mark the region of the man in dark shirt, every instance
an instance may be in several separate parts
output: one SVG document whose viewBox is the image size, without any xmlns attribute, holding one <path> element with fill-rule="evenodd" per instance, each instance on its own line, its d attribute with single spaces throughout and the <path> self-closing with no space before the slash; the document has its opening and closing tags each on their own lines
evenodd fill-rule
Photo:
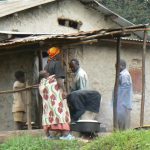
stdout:
<svg viewBox="0 0 150 150">
<path fill-rule="evenodd" d="M 91 116 L 93 111 L 94 115 L 95 114 L 99 112 L 101 96 L 99 93 L 100 92 L 89 90 L 79 90 L 77 91 L 71 92 L 68 96 L 67 98 L 69 103 L 71 107 L 71 111 L 72 121 L 76 121 L 86 112 L 90 112 L 90 114 Z M 89 117 L 89 115 L 85 118 L 89 118 L 88 119 L 92 117 L 92 116 Z"/>
</svg>

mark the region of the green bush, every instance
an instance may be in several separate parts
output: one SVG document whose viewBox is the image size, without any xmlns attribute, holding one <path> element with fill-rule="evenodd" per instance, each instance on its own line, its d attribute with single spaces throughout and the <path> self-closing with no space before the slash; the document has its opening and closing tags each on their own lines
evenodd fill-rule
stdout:
<svg viewBox="0 0 150 150">
<path fill-rule="evenodd" d="M 81 146 L 82 148 L 83 143 L 80 142 L 75 140 L 70 141 L 54 140 L 48 140 L 44 139 L 41 137 L 34 137 L 25 135 L 25 136 L 16 137 L 7 141 L 4 143 L 0 145 L 0 150 L 79 150 Z"/>
<path fill-rule="evenodd" d="M 150 150 L 150 131 L 143 130 L 139 131 L 130 130 L 125 132 L 120 132 L 114 133 L 109 136 L 104 137 L 100 137 L 95 140 L 87 145 L 83 146 L 82 149 L 83 150 Z"/>
</svg>

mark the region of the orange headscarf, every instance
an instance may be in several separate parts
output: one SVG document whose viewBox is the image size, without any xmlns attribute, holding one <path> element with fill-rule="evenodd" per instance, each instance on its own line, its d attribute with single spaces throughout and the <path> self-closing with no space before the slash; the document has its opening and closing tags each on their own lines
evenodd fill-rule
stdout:
<svg viewBox="0 0 150 150">
<path fill-rule="evenodd" d="M 53 58 L 60 53 L 60 49 L 56 47 L 54 47 L 50 48 L 47 52 L 49 54 L 50 58 Z"/>
</svg>

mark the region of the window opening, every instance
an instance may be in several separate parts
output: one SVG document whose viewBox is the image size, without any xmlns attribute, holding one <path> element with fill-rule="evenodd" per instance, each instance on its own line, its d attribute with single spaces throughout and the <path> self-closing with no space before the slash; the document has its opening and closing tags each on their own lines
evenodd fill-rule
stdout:
<svg viewBox="0 0 150 150">
<path fill-rule="evenodd" d="M 63 18 L 58 18 L 58 21 L 59 25 L 60 25 L 73 28 L 76 29 L 80 29 L 80 28 L 82 24 L 82 23 L 83 22 L 74 20 Z"/>
</svg>

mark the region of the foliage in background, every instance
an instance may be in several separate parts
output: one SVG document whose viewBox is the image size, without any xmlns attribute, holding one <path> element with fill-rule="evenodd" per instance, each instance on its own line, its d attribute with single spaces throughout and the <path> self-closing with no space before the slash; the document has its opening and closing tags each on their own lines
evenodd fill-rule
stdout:
<svg viewBox="0 0 150 150">
<path fill-rule="evenodd" d="M 121 16 L 125 18 L 133 23 L 137 24 L 141 24 L 150 23 L 150 0 L 97 0 L 111 10 L 115 12 Z"/>
<path fill-rule="evenodd" d="M 135 131 L 130 130 L 125 132 L 121 132 L 113 133 L 112 135 L 104 137 L 105 138 L 98 138 L 94 141 L 89 144 L 84 146 L 82 149 L 83 150 L 150 150 L 150 131 L 147 130 Z"/>
</svg>

